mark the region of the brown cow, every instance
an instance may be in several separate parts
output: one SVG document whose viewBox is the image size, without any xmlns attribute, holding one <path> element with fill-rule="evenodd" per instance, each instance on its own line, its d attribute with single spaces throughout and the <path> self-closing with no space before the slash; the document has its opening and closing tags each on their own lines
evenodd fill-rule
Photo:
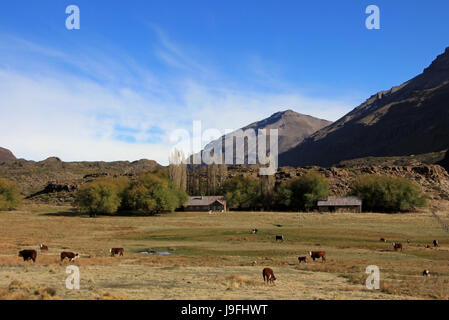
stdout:
<svg viewBox="0 0 449 320">
<path fill-rule="evenodd" d="M 61 262 L 66 258 L 71 262 L 75 261 L 74 260 L 79 258 L 79 254 L 77 252 L 76 254 L 72 252 L 61 252 L 60 258 L 61 256 Z"/>
<path fill-rule="evenodd" d="M 396 250 L 401 249 L 402 252 L 403 248 L 402 243 L 397 243 L 393 242 L 392 244 L 395 251 L 398 251 Z"/>
<path fill-rule="evenodd" d="M 36 260 L 37 254 L 36 250 L 23 250 L 19 252 L 18 256 L 23 258 L 24 261 L 32 260 L 34 263 Z"/>
<path fill-rule="evenodd" d="M 111 248 L 110 251 L 112 257 L 118 254 L 121 256 L 123 256 L 124 250 L 123 248 Z"/>
<path fill-rule="evenodd" d="M 312 258 L 314 262 L 316 258 L 317 259 L 321 258 L 323 262 L 326 261 L 325 254 L 326 256 L 326 252 L 324 251 L 310 251 L 309 254 L 311 258 Z"/>
<path fill-rule="evenodd" d="M 264 268 L 262 274 L 263 274 L 264 282 L 266 281 L 267 284 L 271 282 L 272 283 L 274 283 L 274 280 L 276 280 L 276 277 L 275 277 L 272 269 L 270 268 Z"/>
<path fill-rule="evenodd" d="M 305 256 L 300 256 L 302 257 L 298 257 L 298 258 L 299 263 L 303 262 L 302 261 L 306 263 L 307 261 L 307 257 Z"/>
<path fill-rule="evenodd" d="M 433 243 L 434 247 L 438 247 L 439 245 L 438 240 L 433 240 Z"/>
<path fill-rule="evenodd" d="M 43 251 L 48 251 L 48 246 L 44 245 L 45 244 L 40 244 L 40 250 Z"/>
</svg>

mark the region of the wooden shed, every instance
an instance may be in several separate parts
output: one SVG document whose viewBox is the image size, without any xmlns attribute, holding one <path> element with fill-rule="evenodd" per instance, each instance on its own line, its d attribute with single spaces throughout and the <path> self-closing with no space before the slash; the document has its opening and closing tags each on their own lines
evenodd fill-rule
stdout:
<svg viewBox="0 0 449 320">
<path fill-rule="evenodd" d="M 226 201 L 224 196 L 194 196 L 190 197 L 187 205 L 184 209 L 186 211 L 226 211 Z"/>
<path fill-rule="evenodd" d="M 348 196 L 344 197 L 334 196 L 330 196 L 325 200 L 321 200 L 316 203 L 320 212 L 353 212 L 360 213 L 362 210 L 362 200 L 355 196 Z"/>
</svg>

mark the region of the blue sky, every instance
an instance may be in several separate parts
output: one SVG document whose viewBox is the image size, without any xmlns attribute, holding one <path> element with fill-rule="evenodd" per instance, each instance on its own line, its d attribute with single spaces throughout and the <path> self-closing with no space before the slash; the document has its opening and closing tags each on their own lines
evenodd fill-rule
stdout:
<svg viewBox="0 0 449 320">
<path fill-rule="evenodd" d="M 445 0 L 423 1 L 297 1 L 233 1 L 168 1 L 32 0 L 1 2 L 0 7 L 0 112 L 2 131 L 0 146 L 9 148 L 18 156 L 28 159 L 41 160 L 54 155 L 66 160 L 131 160 L 150 158 L 166 164 L 170 147 L 169 134 L 177 129 L 191 130 L 193 120 L 201 120 L 204 128 L 235 129 L 268 116 L 277 111 L 289 109 L 334 121 L 378 91 L 388 89 L 417 75 L 449 45 L 449 2 Z M 380 30 L 366 30 L 365 25 L 365 8 L 372 3 L 380 8 Z M 67 30 L 65 8 L 72 3 L 80 8 L 81 30 Z"/>
</svg>

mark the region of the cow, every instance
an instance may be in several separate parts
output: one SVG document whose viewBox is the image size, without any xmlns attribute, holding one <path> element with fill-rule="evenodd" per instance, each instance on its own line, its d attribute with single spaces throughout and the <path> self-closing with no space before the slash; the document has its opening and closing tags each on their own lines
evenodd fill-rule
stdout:
<svg viewBox="0 0 449 320">
<path fill-rule="evenodd" d="M 438 247 L 439 245 L 438 240 L 433 240 L 433 243 L 434 247 Z"/>
<path fill-rule="evenodd" d="M 111 257 L 115 257 L 113 256 L 118 255 L 123 256 L 124 252 L 124 249 L 122 248 L 111 248 L 109 252 L 111 253 Z"/>
<path fill-rule="evenodd" d="M 33 260 L 31 261 L 36 262 L 37 253 L 36 250 L 23 250 L 19 252 L 18 256 L 23 258 L 24 261 Z"/>
<path fill-rule="evenodd" d="M 425 248 L 430 248 L 431 250 L 431 246 L 429 245 L 425 245 Z"/>
<path fill-rule="evenodd" d="M 386 242 L 387 241 L 383 238 L 380 238 L 381 243 L 382 242 Z"/>
<path fill-rule="evenodd" d="M 60 256 L 61 258 L 61 262 L 66 258 L 71 262 L 75 261 L 74 260 L 79 258 L 79 254 L 77 252 L 76 254 L 72 252 L 61 252 Z"/>
<path fill-rule="evenodd" d="M 254 228 L 252 231 L 252 234 L 257 234 L 258 230 L 259 229 Z"/>
<path fill-rule="evenodd" d="M 305 256 L 302 256 L 298 257 L 298 259 L 299 263 L 303 262 L 307 263 L 307 257 Z"/>
<path fill-rule="evenodd" d="M 271 282 L 273 284 L 276 279 L 276 277 L 275 277 L 272 269 L 270 268 L 264 268 L 262 273 L 263 275 L 264 282 L 268 283 L 267 284 Z"/>
<path fill-rule="evenodd" d="M 393 242 L 393 244 L 392 244 L 395 251 L 398 251 L 396 250 L 401 249 L 402 252 L 403 248 L 402 243 L 397 243 Z"/>
<path fill-rule="evenodd" d="M 40 250 L 43 251 L 48 251 L 48 246 L 44 245 L 45 244 L 40 244 Z"/>
<path fill-rule="evenodd" d="M 430 271 L 426 269 L 426 270 L 423 271 L 422 275 L 425 276 L 429 277 L 430 275 Z"/>
<path fill-rule="evenodd" d="M 309 254 L 311 258 L 312 258 L 314 262 L 316 258 L 317 259 L 321 258 L 323 262 L 326 261 L 325 254 L 326 256 L 326 252 L 324 251 L 310 251 Z"/>
<path fill-rule="evenodd" d="M 284 239 L 283 235 L 276 235 L 275 237 L 276 241 L 280 240 L 278 241 L 284 241 Z"/>
</svg>

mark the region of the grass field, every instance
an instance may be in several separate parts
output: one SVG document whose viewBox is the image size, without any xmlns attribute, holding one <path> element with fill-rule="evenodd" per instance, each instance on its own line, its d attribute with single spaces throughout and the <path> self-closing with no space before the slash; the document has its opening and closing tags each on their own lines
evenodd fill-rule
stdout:
<svg viewBox="0 0 449 320">
<path fill-rule="evenodd" d="M 151 217 L 100 216 L 94 219 L 74 213 L 70 207 L 56 207 L 28 205 L 17 211 L 0 213 L 0 299 L 21 299 L 32 298 L 55 299 L 367 299 L 449 299 L 449 235 L 429 213 L 398 214 L 394 215 L 367 213 L 360 214 L 338 213 L 321 215 L 317 213 L 234 212 L 209 215 L 205 213 L 175 213 Z M 66 269 L 70 262 L 60 263 L 58 254 L 62 251 L 77 251 L 82 257 L 74 263 L 80 267 L 81 290 L 65 289 Z M 367 275 L 364 271 L 368 265 L 376 265 L 380 268 L 381 290 L 369 290 L 364 286 Z M 38 250 L 37 263 L 24 262 L 17 255 L 19 250 L 30 248 L 37 249 L 39 243 L 48 244 L 50 251 L 42 253 Z M 318 261 L 298 264 L 297 256 L 306 256 L 309 250 L 324 250 L 327 254 L 327 262 Z M 263 267 L 272 267 L 277 278 L 276 285 L 268 286 L 263 283 L 262 272 Z M 124 247 L 125 257 L 109 257 L 110 247 Z M 395 252 L 390 244 L 394 241 L 404 243 L 404 252 Z M 138 253 L 151 250 L 172 252 L 172 255 L 153 255 Z M 435 238 L 441 243 L 439 248 L 426 249 L 425 244 L 431 244 Z M 275 242 L 275 235 L 284 235 L 285 242 Z M 421 276 L 424 269 L 430 269 L 431 277 Z M 441 213 L 441 217 L 449 223 L 449 216 Z M 255 235 L 249 231 L 255 227 L 260 231 Z M 387 239 L 387 243 L 379 242 L 380 237 Z"/>
</svg>

